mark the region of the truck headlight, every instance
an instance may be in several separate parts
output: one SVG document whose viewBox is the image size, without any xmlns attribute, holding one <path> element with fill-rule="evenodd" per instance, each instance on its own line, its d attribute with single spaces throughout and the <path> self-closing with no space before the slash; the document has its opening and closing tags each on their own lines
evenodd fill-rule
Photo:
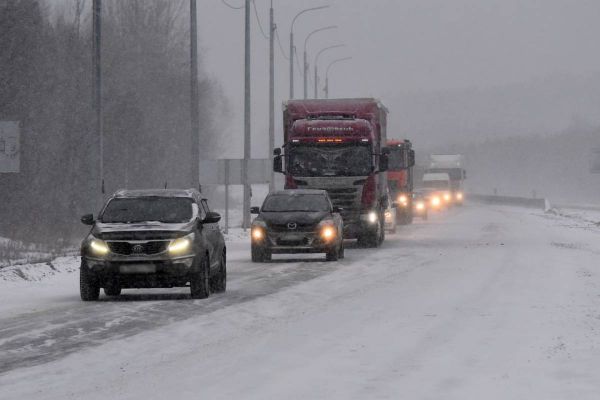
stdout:
<svg viewBox="0 0 600 400">
<path fill-rule="evenodd" d="M 109 253 L 109 248 L 107 244 L 102 240 L 93 238 L 89 243 L 89 248 L 94 255 L 99 256 L 103 256 Z"/>
<path fill-rule="evenodd" d="M 416 209 L 420 211 L 424 210 L 425 208 L 425 204 L 421 201 L 420 201 L 416 203 Z"/>
<path fill-rule="evenodd" d="M 444 193 L 443 197 L 445 201 L 449 202 L 451 200 L 451 196 L 450 193 Z"/>
<path fill-rule="evenodd" d="M 398 198 L 398 202 L 403 206 L 406 207 L 408 204 L 408 197 L 404 194 L 400 194 Z"/>
<path fill-rule="evenodd" d="M 192 246 L 192 235 L 188 235 L 183 237 L 175 239 L 169 244 L 168 249 L 169 254 L 174 255 L 180 255 L 189 252 Z"/>
<path fill-rule="evenodd" d="M 367 216 L 368 222 L 373 224 L 377 222 L 378 221 L 378 217 L 376 212 L 374 211 L 370 211 Z"/>
<path fill-rule="evenodd" d="M 463 200 L 463 193 L 459 192 L 457 193 L 456 194 L 456 199 L 459 200 Z"/>
</svg>

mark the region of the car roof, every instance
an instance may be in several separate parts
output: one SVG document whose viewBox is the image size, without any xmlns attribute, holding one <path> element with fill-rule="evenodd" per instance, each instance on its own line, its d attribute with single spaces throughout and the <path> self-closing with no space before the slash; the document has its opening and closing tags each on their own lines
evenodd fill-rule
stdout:
<svg viewBox="0 0 600 400">
<path fill-rule="evenodd" d="M 200 198 L 204 199 L 198 191 L 194 189 L 137 189 L 133 190 L 127 189 L 122 189 L 115 192 L 115 194 L 111 197 L 116 198 L 122 198 L 145 197 L 171 197 L 194 198 Z"/>
<path fill-rule="evenodd" d="M 269 195 L 327 195 L 327 191 L 325 190 L 313 189 L 289 189 L 285 190 L 278 190 L 270 192 Z"/>
</svg>

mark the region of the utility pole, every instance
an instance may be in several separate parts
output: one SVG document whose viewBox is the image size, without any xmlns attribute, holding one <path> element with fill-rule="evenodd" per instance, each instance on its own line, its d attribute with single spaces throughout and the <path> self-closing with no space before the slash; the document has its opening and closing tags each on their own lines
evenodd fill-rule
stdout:
<svg viewBox="0 0 600 400">
<path fill-rule="evenodd" d="M 250 0 L 245 0 L 245 63 L 244 68 L 245 72 L 244 97 L 244 151 L 243 174 L 243 181 L 244 185 L 243 194 L 243 228 L 248 230 L 250 223 L 250 187 L 248 181 L 248 161 L 251 156 L 250 152 L 251 148 L 250 101 L 251 94 L 250 77 Z"/>
<path fill-rule="evenodd" d="M 191 177 L 192 187 L 200 190 L 199 173 L 199 110 L 198 75 L 197 40 L 197 13 L 196 0 L 190 0 L 190 67 L 191 73 L 190 77 L 191 81 L 190 104 L 191 132 Z"/>
<path fill-rule="evenodd" d="M 270 44 L 269 67 L 269 153 L 270 165 L 273 166 L 274 134 L 274 36 L 276 27 L 274 21 L 273 1 L 271 0 L 270 9 L 270 23 L 269 38 Z M 275 187 L 274 182 L 275 174 L 271 166 L 271 176 L 268 190 L 273 191 Z"/>
<path fill-rule="evenodd" d="M 93 0 L 93 45 L 94 49 L 93 53 L 94 77 L 94 100 L 96 133 L 99 143 L 99 184 L 101 194 L 104 194 L 104 151 L 102 99 L 101 51 L 101 0 Z"/>
</svg>

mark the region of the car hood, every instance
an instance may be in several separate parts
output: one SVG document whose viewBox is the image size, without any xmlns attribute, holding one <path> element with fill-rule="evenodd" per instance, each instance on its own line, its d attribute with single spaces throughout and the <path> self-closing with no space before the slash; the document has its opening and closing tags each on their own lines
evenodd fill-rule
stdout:
<svg viewBox="0 0 600 400">
<path fill-rule="evenodd" d="M 261 220 L 268 224 L 272 224 L 281 225 L 289 223 L 295 223 L 299 225 L 309 225 L 316 224 L 327 217 L 331 217 L 331 213 L 325 211 L 323 212 L 263 212 L 258 216 L 256 220 Z"/>
<path fill-rule="evenodd" d="M 136 223 L 107 223 L 97 222 L 92 230 L 92 234 L 97 237 L 104 239 L 122 239 L 139 240 L 165 238 L 174 238 L 190 232 L 194 229 L 194 221 L 182 223 L 166 223 L 155 221 L 150 222 Z"/>
</svg>

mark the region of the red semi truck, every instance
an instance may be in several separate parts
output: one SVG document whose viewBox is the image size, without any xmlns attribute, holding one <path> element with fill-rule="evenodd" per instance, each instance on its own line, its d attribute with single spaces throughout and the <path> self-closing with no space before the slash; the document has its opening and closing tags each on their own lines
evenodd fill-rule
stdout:
<svg viewBox="0 0 600 400">
<path fill-rule="evenodd" d="M 415 153 L 412 147 L 412 143 L 407 139 L 403 140 L 391 139 L 386 142 L 389 150 L 389 157 L 388 184 L 391 195 L 397 206 L 397 213 L 396 211 L 397 222 L 401 224 L 408 224 L 412 223 L 413 217 L 413 168 L 415 164 Z"/>
<path fill-rule="evenodd" d="M 388 203 L 386 174 L 388 159 L 385 147 L 386 139 L 387 109 L 379 100 L 368 98 L 360 99 L 328 99 L 290 100 L 284 103 L 283 117 L 284 149 L 274 149 L 274 171 L 285 173 L 285 189 L 323 189 L 327 191 L 334 205 L 342 209 L 341 213 L 344 225 L 344 238 L 357 238 L 361 246 L 378 247 L 384 239 L 384 213 Z"/>
</svg>

